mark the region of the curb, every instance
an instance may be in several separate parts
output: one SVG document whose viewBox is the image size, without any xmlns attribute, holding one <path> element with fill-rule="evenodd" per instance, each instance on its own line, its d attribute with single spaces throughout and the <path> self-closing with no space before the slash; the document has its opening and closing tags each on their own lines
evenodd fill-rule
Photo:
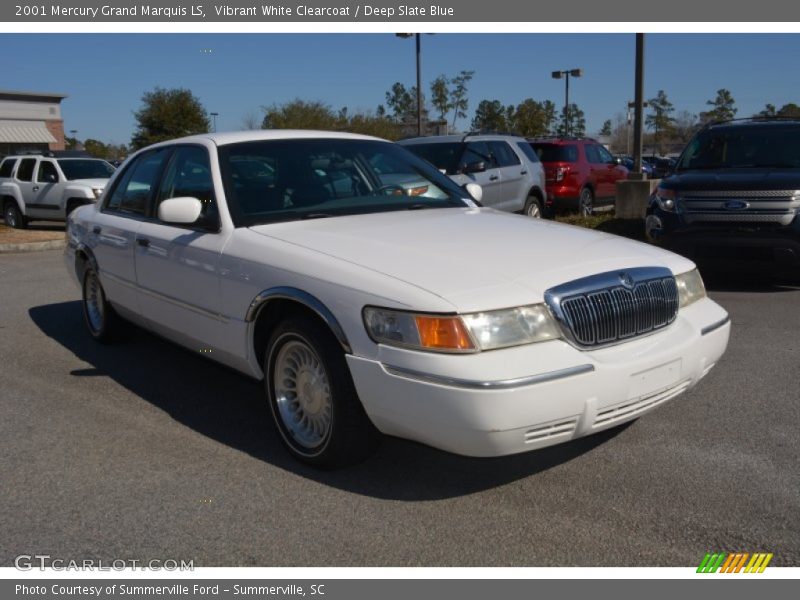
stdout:
<svg viewBox="0 0 800 600">
<path fill-rule="evenodd" d="M 9 253 L 16 253 L 33 252 L 50 250 L 63 249 L 66 244 L 66 240 L 53 240 L 49 241 L 35 242 L 20 243 L 0 244 L 0 254 Z"/>
</svg>

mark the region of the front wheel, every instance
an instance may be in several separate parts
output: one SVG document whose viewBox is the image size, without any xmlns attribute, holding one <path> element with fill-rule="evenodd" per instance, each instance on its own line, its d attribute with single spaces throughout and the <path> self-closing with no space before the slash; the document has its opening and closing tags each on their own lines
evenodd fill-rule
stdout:
<svg viewBox="0 0 800 600">
<path fill-rule="evenodd" d="M 17 229 L 23 229 L 27 228 L 27 221 L 14 201 L 8 201 L 3 208 L 3 213 L 5 224 L 10 227 Z"/>
<path fill-rule="evenodd" d="M 296 316 L 287 319 L 278 325 L 269 340 L 265 360 L 265 386 L 272 414 L 283 443 L 292 455 L 299 460 L 318 467 L 329 468 L 339 467 L 359 462 L 371 454 L 380 436 L 366 414 L 357 395 L 342 349 L 335 338 L 324 325 L 309 318 Z"/>
<path fill-rule="evenodd" d="M 581 191 L 579 198 L 579 211 L 581 216 L 592 216 L 594 212 L 594 198 L 591 189 L 585 187 Z"/>
</svg>

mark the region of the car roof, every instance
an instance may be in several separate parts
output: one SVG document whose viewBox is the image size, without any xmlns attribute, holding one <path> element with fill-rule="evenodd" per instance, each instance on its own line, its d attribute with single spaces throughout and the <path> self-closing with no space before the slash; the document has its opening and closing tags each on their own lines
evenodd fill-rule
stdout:
<svg viewBox="0 0 800 600">
<path fill-rule="evenodd" d="M 219 132 L 199 134 L 170 140 L 154 144 L 150 147 L 200 141 L 211 142 L 218 146 L 236 143 L 259 141 L 300 139 L 348 139 L 382 141 L 387 141 L 376 137 L 352 133 L 314 130 L 289 129 L 266 129 L 258 130 L 231 132 Z"/>
<path fill-rule="evenodd" d="M 754 118 L 750 119 L 734 120 L 715 122 L 710 123 L 704 128 L 707 130 L 712 129 L 716 130 L 725 129 L 754 128 L 772 128 L 787 127 L 795 128 L 800 127 L 800 119 L 796 118 Z"/>
<path fill-rule="evenodd" d="M 507 134 L 484 134 L 462 135 L 455 134 L 453 135 L 427 136 L 408 138 L 399 141 L 398 143 L 403 144 L 438 143 L 459 143 L 463 141 L 489 141 L 510 140 L 524 142 L 526 141 L 524 137 Z"/>
<path fill-rule="evenodd" d="M 527 141 L 531 143 L 546 144 L 571 144 L 588 142 L 589 143 L 598 143 L 595 139 L 589 138 L 553 137 L 547 137 L 543 138 L 527 138 Z"/>
</svg>

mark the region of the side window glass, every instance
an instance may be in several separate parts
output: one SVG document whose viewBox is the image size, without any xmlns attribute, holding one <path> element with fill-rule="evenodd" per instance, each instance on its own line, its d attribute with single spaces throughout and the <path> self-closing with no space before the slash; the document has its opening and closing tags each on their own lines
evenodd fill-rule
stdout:
<svg viewBox="0 0 800 600">
<path fill-rule="evenodd" d="M 54 183 L 59 181 L 58 172 L 53 162 L 44 160 L 40 161 L 36 181 L 44 183 Z"/>
<path fill-rule="evenodd" d="M 165 159 L 169 156 L 171 149 L 165 148 L 146 153 L 139 157 L 128 167 L 109 198 L 105 208 L 140 215 L 145 215 L 153 192 L 157 186 Z"/>
<path fill-rule="evenodd" d="M 602 162 L 598 153 L 597 146 L 593 145 L 586 145 L 585 149 L 587 161 L 594 164 Z"/>
<path fill-rule="evenodd" d="M 17 161 L 16 159 L 8 159 L 4 160 L 0 166 L 0 177 L 11 177 L 12 172 L 13 168 Z"/>
<path fill-rule="evenodd" d="M 173 155 L 163 177 L 158 196 L 158 204 L 166 199 L 180 197 L 194 197 L 201 201 L 203 208 L 201 214 L 207 219 L 218 219 L 218 212 L 213 189 L 213 182 L 208 154 L 205 148 L 194 146 L 185 146 L 177 149 Z"/>
<path fill-rule="evenodd" d="M 493 155 L 497 162 L 498 166 L 503 167 L 518 165 L 520 164 L 520 160 L 514 152 L 508 145 L 506 142 L 500 141 L 488 142 Z"/>
<path fill-rule="evenodd" d="M 600 162 L 606 163 L 606 164 L 614 162 L 614 159 L 610 152 L 603 146 L 599 146 L 597 147 L 600 159 Z"/>
<path fill-rule="evenodd" d="M 484 162 L 487 170 L 488 169 L 496 167 L 489 147 L 486 142 L 473 142 L 468 143 L 461 161 L 461 168 L 462 168 L 471 163 L 478 162 Z"/>
<path fill-rule="evenodd" d="M 36 160 L 37 159 L 22 159 L 18 168 L 16 177 L 19 181 L 28 182 L 32 181 Z"/>
</svg>

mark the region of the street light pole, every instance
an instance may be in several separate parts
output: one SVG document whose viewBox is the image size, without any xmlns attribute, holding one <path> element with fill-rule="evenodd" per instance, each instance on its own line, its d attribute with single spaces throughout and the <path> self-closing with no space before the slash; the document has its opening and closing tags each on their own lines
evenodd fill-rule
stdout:
<svg viewBox="0 0 800 600">
<path fill-rule="evenodd" d="M 557 79 L 565 78 L 565 97 L 564 120 L 564 129 L 565 137 L 569 137 L 571 130 L 571 119 L 569 113 L 569 82 L 570 76 L 577 77 L 581 77 L 583 73 L 582 69 L 570 69 L 572 70 L 553 71 L 551 74 L 552 78 Z"/>
<path fill-rule="evenodd" d="M 215 133 L 217 132 L 216 117 L 220 115 L 219 114 L 218 112 L 211 112 L 210 115 L 212 116 L 213 122 L 213 130 Z"/>
<path fill-rule="evenodd" d="M 416 100 L 417 104 L 417 135 L 421 137 L 422 135 L 422 102 L 421 79 L 421 33 L 395 33 L 397 37 L 406 39 L 415 36 L 416 54 L 416 88 L 417 96 Z"/>
<path fill-rule="evenodd" d="M 637 178 L 642 178 L 642 129 L 644 94 L 644 44 L 645 42 L 643 33 L 636 33 L 636 42 L 635 77 L 634 124 L 634 141 L 633 145 L 634 173 Z"/>
</svg>

